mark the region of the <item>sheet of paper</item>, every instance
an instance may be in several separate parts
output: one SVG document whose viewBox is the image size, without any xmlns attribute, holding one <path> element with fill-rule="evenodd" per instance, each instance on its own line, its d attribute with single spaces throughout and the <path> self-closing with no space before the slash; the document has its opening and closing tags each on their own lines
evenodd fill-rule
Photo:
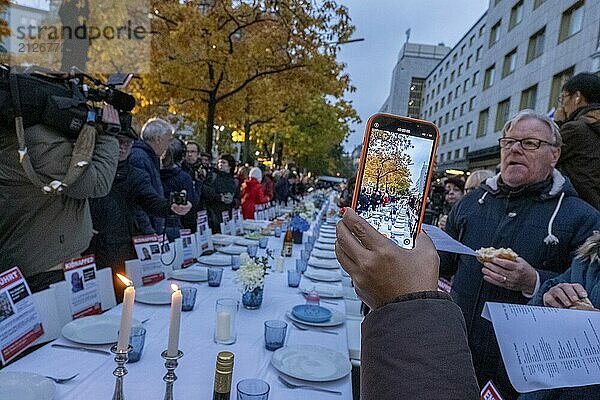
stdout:
<svg viewBox="0 0 600 400">
<path fill-rule="evenodd" d="M 44 331 L 39 314 L 36 310 L 34 304 L 30 290 L 21 272 L 17 267 L 14 267 L 0 274 L 0 359 L 3 365 L 17 356 L 36 340 L 43 335 Z"/>
<path fill-rule="evenodd" d="M 65 263 L 64 270 L 65 279 L 69 288 L 69 296 L 72 318 L 75 319 L 85 316 L 93 315 L 102 313 L 98 284 L 96 278 L 96 268 L 94 256 L 84 256 Z"/>
<path fill-rule="evenodd" d="M 439 251 L 443 251 L 452 253 L 463 254 L 472 256 L 476 256 L 476 252 L 472 249 L 455 240 L 445 232 L 439 228 L 435 226 L 426 224 L 422 224 L 422 228 L 432 241 L 435 247 Z"/>
<path fill-rule="evenodd" d="M 208 223 L 207 212 L 204 210 L 198 212 L 197 217 L 197 227 L 196 238 L 197 252 L 196 257 L 201 256 L 205 251 L 209 250 L 209 244 L 210 232 Z"/>
<path fill-rule="evenodd" d="M 600 384 L 600 312 L 541 307 L 513 304 L 493 303 L 487 302 L 481 315 L 492 322 L 506 368 L 511 382 L 517 391 L 522 393 L 545 389 Z"/>
<path fill-rule="evenodd" d="M 143 285 L 151 285 L 163 280 L 165 277 L 164 269 L 161 257 L 163 253 L 170 253 L 170 244 L 166 241 L 163 243 L 157 235 L 146 235 L 142 236 L 133 237 L 134 246 L 141 266 L 141 279 Z"/>
<path fill-rule="evenodd" d="M 192 234 L 190 229 L 180 229 L 180 237 L 182 241 L 183 253 L 183 266 L 184 268 L 194 263 L 195 254 L 198 252 L 195 250 L 196 244 L 195 237 L 192 241 Z"/>
</svg>

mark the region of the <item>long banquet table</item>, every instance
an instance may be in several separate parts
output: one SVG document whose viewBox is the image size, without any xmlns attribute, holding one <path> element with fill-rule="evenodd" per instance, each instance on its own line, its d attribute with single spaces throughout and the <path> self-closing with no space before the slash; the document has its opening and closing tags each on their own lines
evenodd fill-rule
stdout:
<svg viewBox="0 0 600 400">
<path fill-rule="evenodd" d="M 319 345 L 348 355 L 345 324 L 328 329 L 336 331 L 337 335 L 295 328 L 286 317 L 286 311 L 305 301 L 300 291 L 287 285 L 287 273 L 278 273 L 272 268 L 266 278 L 262 306 L 257 310 L 248 310 L 241 307 L 241 292 L 230 267 L 225 267 L 221 287 L 208 287 L 207 282 L 195 283 L 181 282 L 180 286 L 193 286 L 199 288 L 194 311 L 182 313 L 180 348 L 184 353 L 175 372 L 178 378 L 174 386 L 174 399 L 212 399 L 213 383 L 216 356 L 219 351 L 232 351 L 235 356 L 231 399 L 236 399 L 235 385 L 243 378 L 259 378 L 268 382 L 271 388 L 269 399 L 304 400 L 309 396 L 319 399 L 352 399 L 351 374 L 334 382 L 320 383 L 311 383 L 289 379 L 298 383 L 305 383 L 342 392 L 342 396 L 333 394 L 302 389 L 288 389 L 277 378 L 280 373 L 271 365 L 272 352 L 264 348 L 263 322 L 270 319 L 286 320 L 288 324 L 286 345 Z M 56 385 L 55 400 L 112 399 L 115 379 L 112 373 L 116 365 L 112 356 L 57 348 L 47 345 L 7 367 L 6 371 L 22 371 L 61 377 L 79 373 L 77 378 L 65 384 Z M 141 360 L 133 364 L 125 364 L 128 371 L 124 381 L 125 399 L 154 399 L 163 398 L 165 385 L 162 379 L 166 371 L 160 354 L 167 346 L 170 307 L 147 305 L 136 302 L 134 306 L 134 318 L 140 321 L 150 319 L 143 324 L 147 331 L 145 347 Z M 231 345 L 220 345 L 213 342 L 215 322 L 215 300 L 222 297 L 232 297 L 240 300 L 240 310 L 238 316 L 238 334 L 236 343 Z M 294 245 L 293 256 L 285 258 L 285 271 L 294 267 L 303 245 Z M 269 246 L 277 256 L 281 250 L 282 238 L 269 237 Z M 336 304 L 322 304 L 327 307 L 344 313 L 344 299 L 332 299 Z M 121 310 L 119 305 L 106 312 L 119 315 Z M 54 342 L 74 344 L 63 338 L 59 338 Z M 85 346 L 106 349 L 110 346 Z M 258 255 L 265 255 L 265 250 L 260 249 Z"/>
</svg>

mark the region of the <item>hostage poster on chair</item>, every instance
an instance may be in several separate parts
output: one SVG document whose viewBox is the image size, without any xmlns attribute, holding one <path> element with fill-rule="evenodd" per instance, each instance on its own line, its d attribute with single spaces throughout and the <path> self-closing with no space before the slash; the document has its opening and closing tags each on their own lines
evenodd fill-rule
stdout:
<svg viewBox="0 0 600 400">
<path fill-rule="evenodd" d="M 43 335 L 44 331 L 40 317 L 35 307 L 30 290 L 19 268 L 15 267 L 0 274 L 0 357 L 3 365 L 13 359 Z"/>
<path fill-rule="evenodd" d="M 182 242 L 183 254 L 183 267 L 185 268 L 194 263 L 195 255 L 197 252 L 195 248 L 196 246 L 196 241 L 192 234 L 190 229 L 180 229 L 180 237 Z"/>
<path fill-rule="evenodd" d="M 168 246 L 169 246 L 168 242 L 160 243 L 158 235 L 146 235 L 142 236 L 133 237 L 133 241 L 137 256 L 139 260 L 141 268 L 141 278 L 143 286 L 155 284 L 165 279 L 165 275 L 161 257 L 161 244 L 164 252 L 169 252 Z"/>
<path fill-rule="evenodd" d="M 96 268 L 94 256 L 84 256 L 65 263 L 64 270 L 65 278 L 69 292 L 69 296 L 72 318 L 75 319 L 85 316 L 98 314 L 102 313 L 98 284 L 96 277 Z"/>
</svg>

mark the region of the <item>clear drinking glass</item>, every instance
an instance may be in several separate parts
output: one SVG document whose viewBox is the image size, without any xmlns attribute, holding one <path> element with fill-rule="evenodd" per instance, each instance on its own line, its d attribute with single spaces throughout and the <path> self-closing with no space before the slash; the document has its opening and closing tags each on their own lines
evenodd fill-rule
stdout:
<svg viewBox="0 0 600 400">
<path fill-rule="evenodd" d="M 239 303 L 236 299 L 230 298 L 221 298 L 216 301 L 215 308 L 215 318 L 214 341 L 219 344 L 234 344 L 237 338 L 237 316 L 239 308 Z"/>
</svg>

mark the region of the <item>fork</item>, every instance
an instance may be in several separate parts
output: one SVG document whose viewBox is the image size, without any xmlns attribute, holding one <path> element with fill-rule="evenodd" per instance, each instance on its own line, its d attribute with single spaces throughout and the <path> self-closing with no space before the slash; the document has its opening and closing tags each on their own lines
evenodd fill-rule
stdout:
<svg viewBox="0 0 600 400">
<path fill-rule="evenodd" d="M 324 392 L 339 395 L 343 394 L 339 391 L 332 390 L 314 386 L 308 385 L 296 384 L 288 381 L 281 376 L 278 376 L 278 379 L 287 387 L 291 389 L 297 389 L 301 388 L 304 389 Z"/>
<path fill-rule="evenodd" d="M 78 376 L 80 374 L 78 373 L 66 378 L 57 378 L 49 376 L 44 376 L 49 379 L 50 379 L 56 383 L 58 384 L 62 384 L 72 380 Z"/>
<path fill-rule="evenodd" d="M 338 335 L 338 332 L 324 329 L 318 328 L 311 328 L 301 325 L 300 324 L 293 321 L 292 320 L 292 324 L 298 329 L 303 331 L 312 330 L 319 332 L 330 334 Z"/>
</svg>

